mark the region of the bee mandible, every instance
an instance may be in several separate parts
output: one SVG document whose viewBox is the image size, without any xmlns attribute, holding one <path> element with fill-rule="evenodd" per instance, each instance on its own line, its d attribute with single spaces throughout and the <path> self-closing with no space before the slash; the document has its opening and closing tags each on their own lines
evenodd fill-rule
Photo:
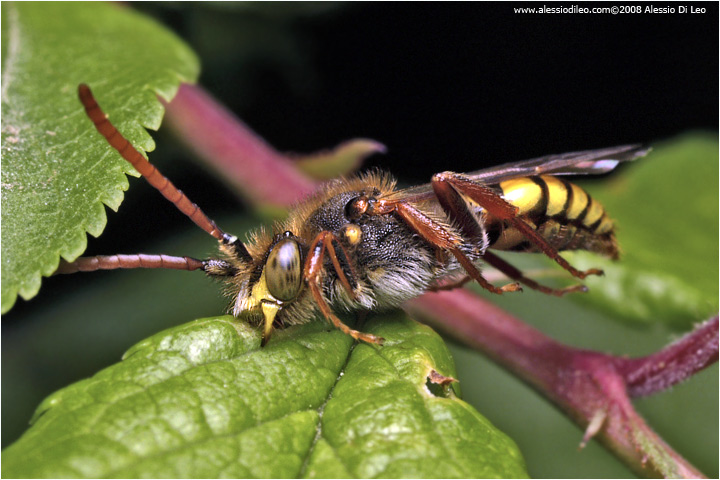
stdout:
<svg viewBox="0 0 720 480">
<path fill-rule="evenodd" d="M 434 175 L 427 185 L 398 190 L 394 178 L 380 170 L 327 183 L 292 209 L 287 219 L 276 223 L 271 230 L 259 229 L 245 243 L 222 230 L 136 150 L 109 121 L 86 84 L 79 85 L 79 98 L 96 129 L 147 181 L 197 225 L 219 241 L 220 258 L 200 260 L 188 257 L 140 254 L 85 257 L 61 264 L 57 273 L 126 268 L 159 268 L 202 271 L 225 282 L 232 298 L 231 313 L 263 327 L 263 345 L 268 341 L 274 328 L 307 322 L 318 310 L 330 323 L 355 339 L 381 345 L 383 338 L 352 329 L 339 319 L 335 311 L 375 310 L 400 306 L 405 301 L 429 290 L 456 287 L 474 279 L 484 288 L 496 294 L 521 290 L 520 284 L 554 296 L 587 290 L 580 284 L 558 289 L 540 285 L 490 250 L 542 252 L 576 278 L 602 274 L 601 269 L 578 270 L 557 253 L 564 250 L 586 250 L 611 258 L 619 257 L 613 224 L 602 206 L 580 187 L 561 179 L 561 175 L 606 173 L 619 163 L 645 155 L 648 149 L 633 145 L 555 155 L 498 166 L 468 174 L 445 172 Z M 481 272 L 482 264 L 489 264 L 515 281 L 497 288 Z"/>
</svg>

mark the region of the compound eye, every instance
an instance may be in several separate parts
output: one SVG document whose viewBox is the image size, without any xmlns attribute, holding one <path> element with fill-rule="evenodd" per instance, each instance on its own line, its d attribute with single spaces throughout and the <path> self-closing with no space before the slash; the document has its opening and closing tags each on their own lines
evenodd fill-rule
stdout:
<svg viewBox="0 0 720 480">
<path fill-rule="evenodd" d="M 300 291 L 302 284 L 301 252 L 298 244 L 293 238 L 286 238 L 277 243 L 273 248 L 268 256 L 265 268 L 266 283 L 269 292 L 272 296 L 281 301 L 290 301 L 297 297 Z"/>
<path fill-rule="evenodd" d="M 367 211 L 369 204 L 369 200 L 367 196 L 363 195 L 354 198 L 347 203 L 345 207 L 345 216 L 350 220 L 356 220 L 363 214 Z"/>
</svg>

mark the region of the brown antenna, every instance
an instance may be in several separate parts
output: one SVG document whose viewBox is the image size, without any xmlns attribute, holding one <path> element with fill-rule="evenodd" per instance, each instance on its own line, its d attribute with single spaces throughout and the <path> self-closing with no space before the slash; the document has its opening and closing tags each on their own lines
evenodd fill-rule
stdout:
<svg viewBox="0 0 720 480">
<path fill-rule="evenodd" d="M 237 257 L 242 260 L 251 260 L 251 256 L 243 244 L 234 236 L 224 232 L 192 202 L 164 176 L 137 151 L 134 147 L 109 121 L 95 99 L 89 87 L 85 84 L 80 84 L 78 88 L 79 98 L 91 120 L 100 134 L 155 188 L 168 200 L 202 229 L 221 242 L 226 253 Z M 232 276 L 236 269 L 229 263 L 221 259 L 199 260 L 188 257 L 179 257 L 164 255 L 133 254 L 89 257 L 81 257 L 72 262 L 61 262 L 56 274 L 125 268 L 152 268 L 193 270 L 202 269 L 210 276 Z"/>
<path fill-rule="evenodd" d="M 198 226 L 218 240 L 227 244 L 237 243 L 237 238 L 224 232 L 196 205 L 190 201 L 186 195 L 176 187 L 150 163 L 138 151 L 109 121 L 95 99 L 89 87 L 85 84 L 80 84 L 78 88 L 79 99 L 85 108 L 87 114 L 94 124 L 99 133 L 103 135 L 111 146 L 117 150 L 125 160 L 132 164 L 135 169 L 155 188 Z"/>
<path fill-rule="evenodd" d="M 86 257 L 81 257 L 72 262 L 61 262 L 55 274 L 66 274 L 101 270 L 124 269 L 146 268 L 155 269 L 171 269 L 186 270 L 190 271 L 200 269 L 205 269 L 207 261 L 203 261 L 188 257 L 178 257 L 166 255 L 159 255 L 137 254 L 127 255 L 118 254 L 118 255 Z"/>
</svg>

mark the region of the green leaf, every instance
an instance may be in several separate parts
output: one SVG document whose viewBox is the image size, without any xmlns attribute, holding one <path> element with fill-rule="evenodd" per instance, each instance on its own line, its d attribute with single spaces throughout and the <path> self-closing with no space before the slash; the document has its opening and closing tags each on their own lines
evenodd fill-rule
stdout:
<svg viewBox="0 0 720 480">
<path fill-rule="evenodd" d="M 593 303 L 614 314 L 636 322 L 665 322 L 677 328 L 687 328 L 693 323 L 708 318 L 718 310 L 718 176 L 719 168 L 717 135 L 692 134 L 656 145 L 648 156 L 628 166 L 622 173 L 603 185 L 591 184 L 588 189 L 594 197 L 601 201 L 616 222 L 622 254 L 619 262 L 604 261 L 596 256 L 582 253 L 567 256 L 579 268 L 599 267 L 605 269 L 605 276 L 585 279 L 590 291 L 589 295 L 573 296 Z"/>
<path fill-rule="evenodd" d="M 339 477 L 526 477 L 524 464 L 515 444 L 447 388 L 437 397 L 426 385 L 431 369 L 449 377 L 455 374 L 453 363 L 442 341 L 432 330 L 400 316 L 375 318 L 362 329 L 387 338 L 384 347 L 353 343 L 351 338 L 319 321 L 277 332 L 267 347 L 259 348 L 260 333 L 230 316 L 198 320 L 155 335 L 127 351 L 123 361 L 50 396 L 38 408 L 31 428 L 2 454 L 2 470 L 5 477 Z"/>
<path fill-rule="evenodd" d="M 2 3 L 2 154 L 2 313 L 11 309 L 18 293 L 27 300 L 39 291 L 42 275 L 49 276 L 57 268 L 59 256 L 72 261 L 86 248 L 86 231 L 97 237 L 106 224 L 104 205 L 116 210 L 128 185 L 125 173 L 136 174 L 130 165 L 113 152 L 93 128 L 77 98 L 77 84 L 88 83 L 118 128 L 142 151 L 153 150 L 154 143 L 143 127 L 158 129 L 164 109 L 156 96 L 171 99 L 181 82 L 194 81 L 198 74 L 198 63 L 193 53 L 176 37 L 152 21 L 123 6 L 100 3 Z"/>
<path fill-rule="evenodd" d="M 313 178 L 321 180 L 328 180 L 353 173 L 360 167 L 364 159 L 373 154 L 386 152 L 386 147 L 378 142 L 368 139 L 354 139 L 345 142 L 330 150 L 303 156 L 299 156 L 296 160 L 296 164 L 299 169 Z"/>
</svg>

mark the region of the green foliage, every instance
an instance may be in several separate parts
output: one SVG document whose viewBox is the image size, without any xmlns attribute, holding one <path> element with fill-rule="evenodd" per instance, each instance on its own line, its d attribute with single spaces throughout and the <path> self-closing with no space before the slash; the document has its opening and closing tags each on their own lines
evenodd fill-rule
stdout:
<svg viewBox="0 0 720 480">
<path fill-rule="evenodd" d="M 327 330 L 322 321 L 278 333 L 267 349 L 258 349 L 258 334 L 227 317 L 196 321 L 156 335 L 132 349 L 122 362 L 56 393 L 42 404 L 30 430 L 3 454 L 4 476 L 446 476 L 526 476 L 514 444 L 450 392 L 437 398 L 425 390 L 428 366 L 454 377 L 452 364 L 436 336 L 406 320 L 382 318 L 363 328 L 393 340 L 383 349 L 351 344 L 341 333 Z M 181 42 L 130 9 L 106 4 L 3 4 L 2 181 L 2 311 L 10 310 L 17 293 L 28 299 L 39 290 L 41 276 L 53 273 L 60 255 L 71 260 L 85 249 L 86 231 L 99 236 L 105 224 L 104 204 L 117 209 L 133 168 L 109 150 L 83 114 L 75 93 L 78 82 L 89 83 L 113 121 L 141 150 L 152 150 L 153 142 L 142 127 L 157 128 L 163 111 L 155 95 L 171 98 L 179 83 L 197 77 L 197 60 Z M 589 187 L 620 225 L 619 236 L 625 255 L 620 263 L 603 265 L 608 274 L 602 279 L 589 279 L 591 294 L 573 296 L 593 301 L 612 316 L 686 326 L 717 309 L 717 138 L 695 136 L 657 147 L 650 157 L 628 167 L 621 177 Z M 36 355 L 63 359 L 52 380 L 77 367 L 81 373 L 94 355 L 106 362 L 111 344 L 126 345 L 141 332 L 153 331 L 146 318 L 169 325 L 191 318 L 213 288 L 202 277 L 175 272 L 113 272 L 114 279 L 71 296 L 58 312 L 43 316 L 45 330 L 28 335 L 31 349 L 13 348 L 13 364 L 3 363 L 3 388 L 8 364 L 21 388 L 4 388 L 3 421 L 11 396 L 21 399 Z M 626 332 L 610 334 L 605 344 L 587 330 L 622 331 L 600 315 L 566 301 L 527 293 L 495 299 L 532 321 L 546 322 L 544 330 L 569 343 L 630 354 L 657 348 L 667 341 L 665 332 L 643 346 Z M 522 407 L 524 399 L 537 400 L 527 391 L 517 392 L 518 403 L 507 407 L 508 390 L 482 373 L 488 362 L 461 362 L 478 408 L 486 412 L 490 403 L 514 420 L 522 410 L 533 413 L 514 435 L 525 444 L 534 440 L 546 447 L 554 436 L 543 430 L 532 434 L 527 427 L 538 424 L 542 406 Z M 653 422 L 664 419 L 681 429 L 687 404 L 698 406 L 697 395 L 675 409 L 660 408 Z M 684 439 L 713 424 L 704 417 L 701 423 L 676 435 Z M 570 426 L 568 451 L 574 451 L 580 434 Z M 170 251 L 191 254 L 180 240 Z M 598 266 L 598 257 L 571 261 Z M 586 473 L 588 451 L 579 462 Z M 717 395 L 717 386 L 699 393 Z M 554 417 L 545 424 L 551 427 L 561 421 Z"/>
<path fill-rule="evenodd" d="M 589 292 L 564 297 L 606 313 L 613 318 L 637 325 L 666 324 L 676 330 L 687 330 L 696 322 L 707 319 L 718 311 L 718 190 L 717 179 L 719 170 L 717 136 L 695 132 L 657 144 L 647 156 L 625 165 L 607 179 L 573 178 L 601 203 L 615 222 L 621 255 L 617 262 L 586 252 L 562 252 L 563 256 L 579 269 L 602 268 L 606 275 L 588 277 L 581 282 L 589 286 Z M 542 271 L 563 279 L 562 286 L 573 281 L 545 256 L 502 252 L 502 256 L 525 271 Z M 557 283 L 541 274 L 535 277 L 545 283 Z"/>
<path fill-rule="evenodd" d="M 433 369 L 447 376 L 454 375 L 454 367 L 443 341 L 430 329 L 403 318 L 379 317 L 362 329 L 387 338 L 385 347 L 353 343 L 351 338 L 318 322 L 281 331 L 262 349 L 258 331 L 228 316 L 198 320 L 154 335 L 129 350 L 121 362 L 53 394 L 41 404 L 26 435 L 2 453 L 3 475 L 9 477 L 348 477 L 526 477 L 522 458 L 512 442 L 446 387 L 438 397 L 425 384 Z"/>
<path fill-rule="evenodd" d="M 591 290 L 590 295 L 578 296 L 613 314 L 632 321 L 649 323 L 664 322 L 678 328 L 687 328 L 695 322 L 708 318 L 718 310 L 718 173 L 719 171 L 717 135 L 692 134 L 656 145 L 648 156 L 630 165 L 619 175 L 604 184 L 589 184 L 589 192 L 602 202 L 617 224 L 622 256 L 619 262 L 603 261 L 589 254 L 567 255 L 580 269 L 599 265 L 605 270 L 606 276 L 589 278 L 585 281 Z"/>
<path fill-rule="evenodd" d="M 110 154 L 105 142 L 94 130 L 77 99 L 77 85 L 84 82 L 89 84 L 116 124 L 137 147 L 144 151 L 153 150 L 154 143 L 143 127 L 158 129 L 164 111 L 156 95 L 169 99 L 174 95 L 180 82 L 195 80 L 198 74 L 198 62 L 193 53 L 176 37 L 150 20 L 123 6 L 100 3 L 3 3 L 2 8 L 2 147 L 3 157 L 2 180 L 2 312 L 12 308 L 18 293 L 27 300 L 39 291 L 42 275 L 48 276 L 57 268 L 59 256 L 72 261 L 86 248 L 86 231 L 97 237 L 106 224 L 104 205 L 117 209 L 127 188 L 126 173 L 134 174 L 132 167 L 115 153 Z"/>
</svg>

